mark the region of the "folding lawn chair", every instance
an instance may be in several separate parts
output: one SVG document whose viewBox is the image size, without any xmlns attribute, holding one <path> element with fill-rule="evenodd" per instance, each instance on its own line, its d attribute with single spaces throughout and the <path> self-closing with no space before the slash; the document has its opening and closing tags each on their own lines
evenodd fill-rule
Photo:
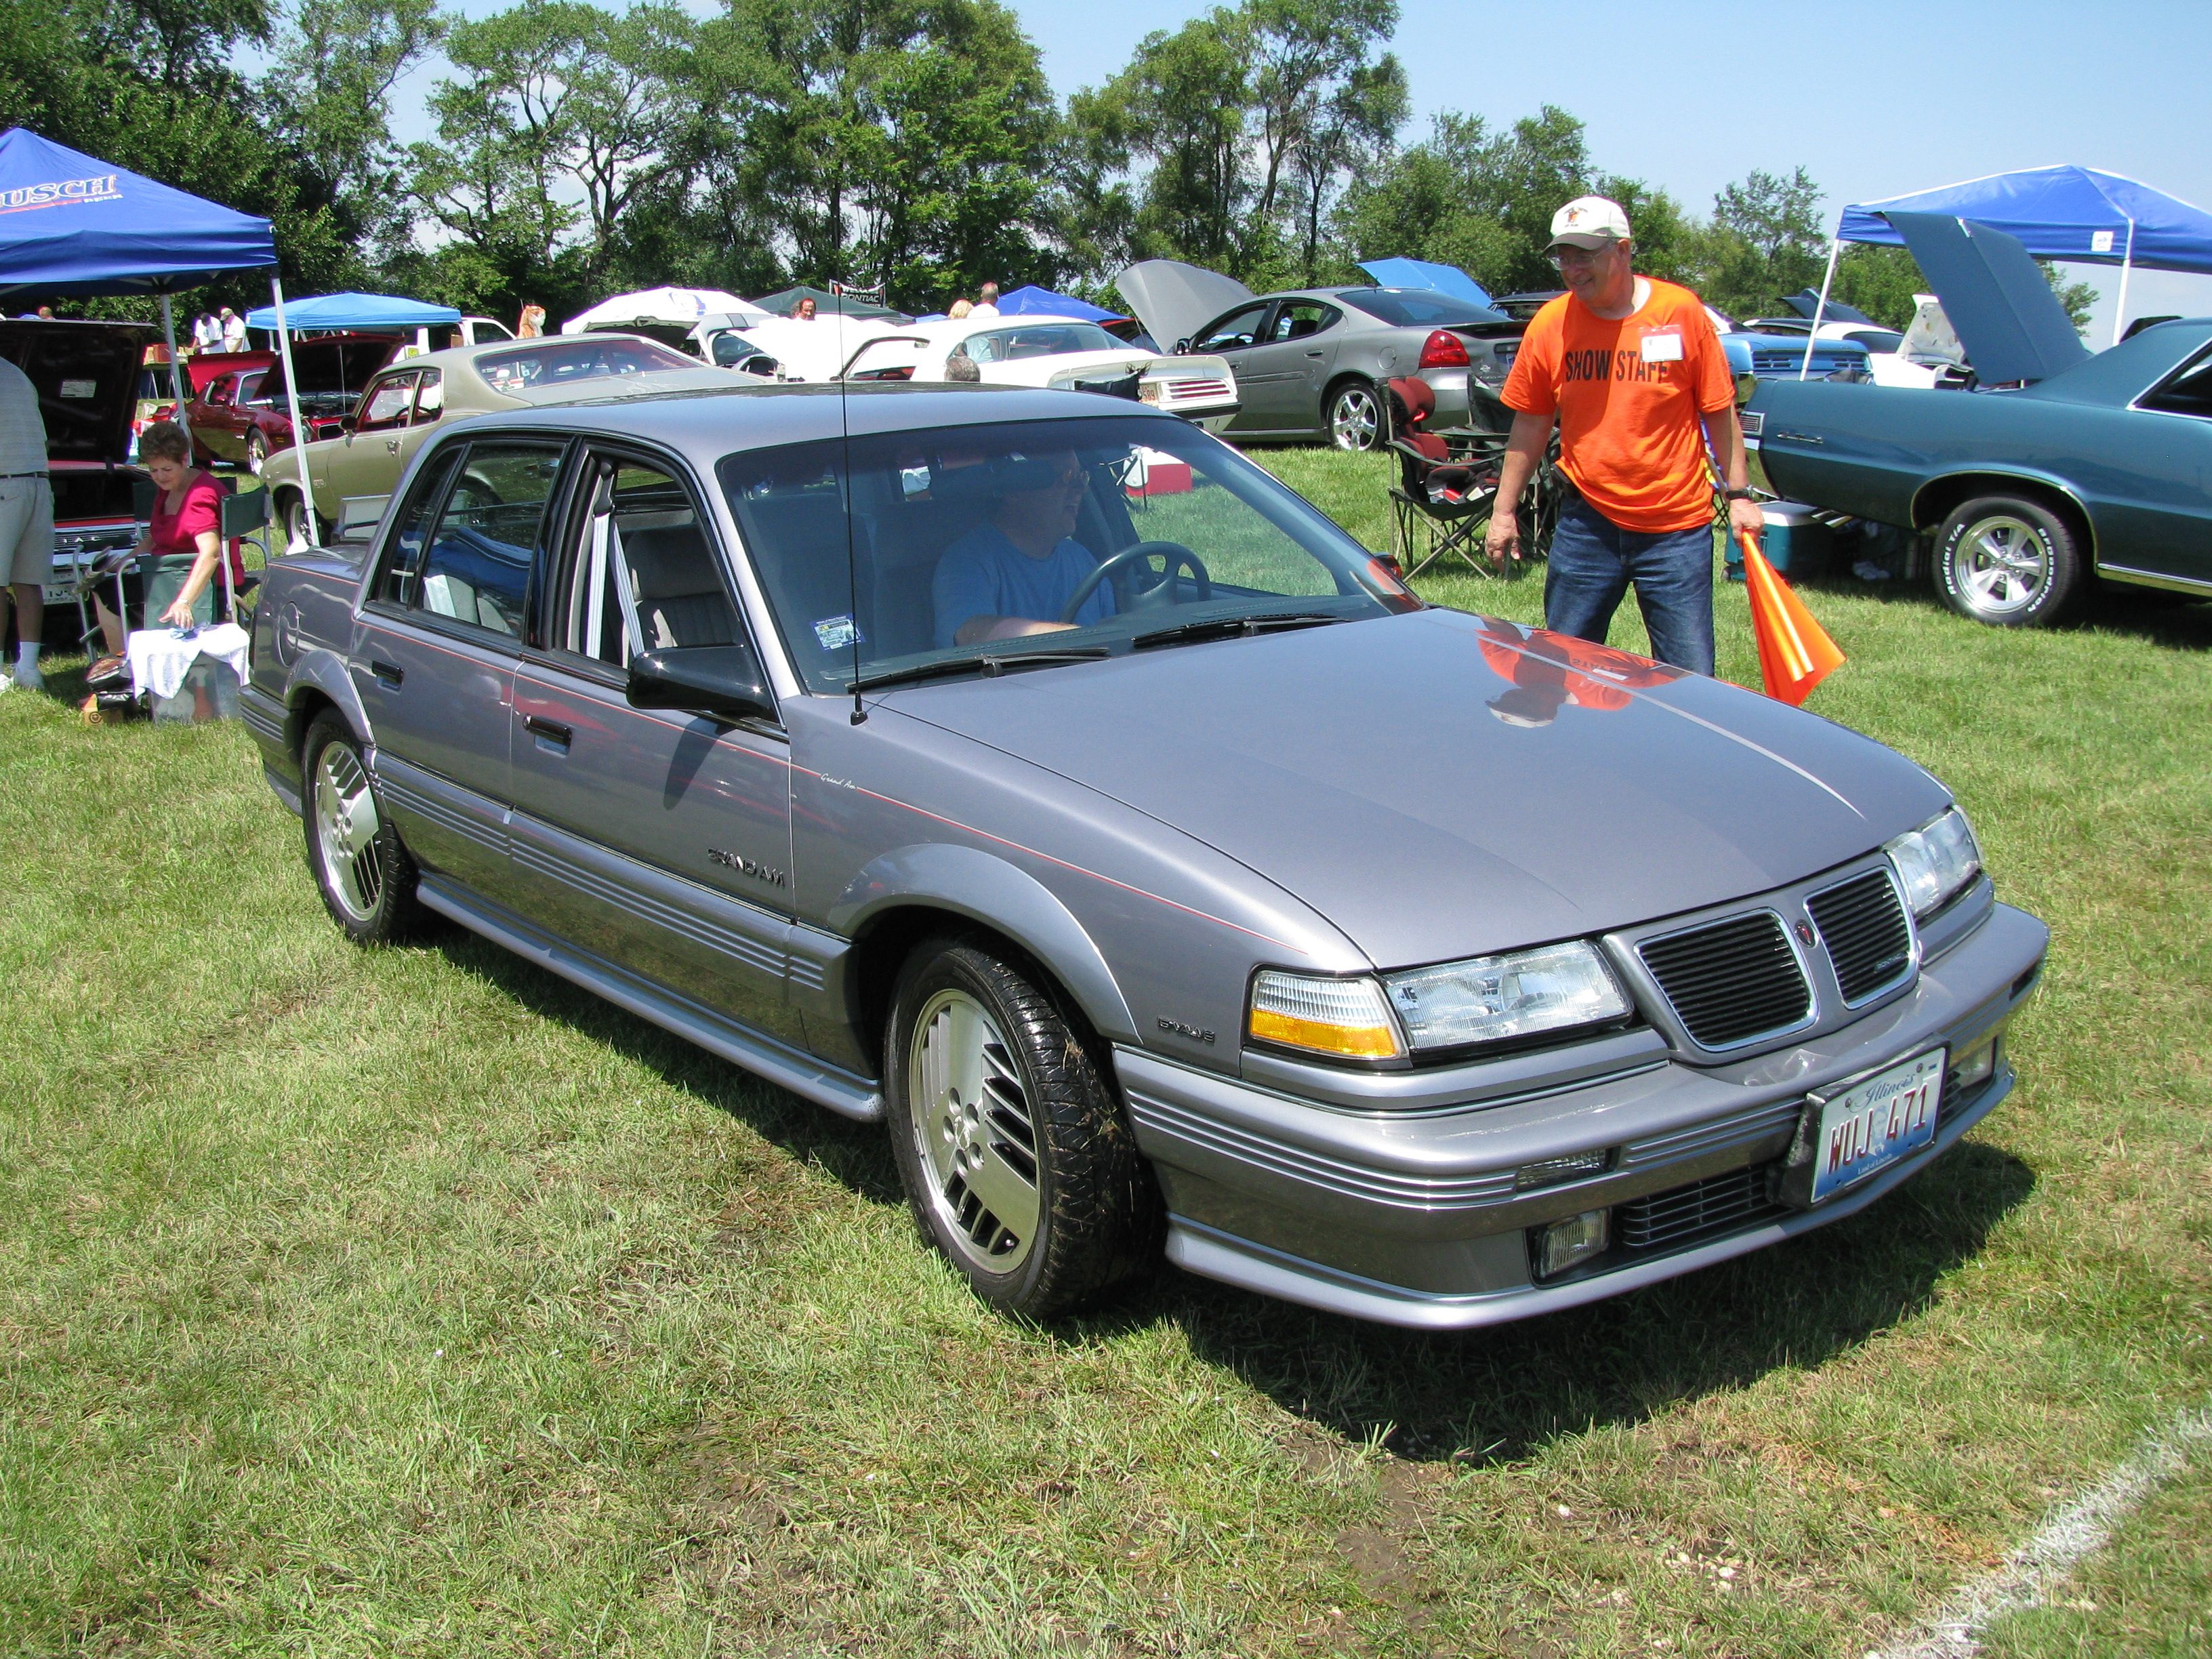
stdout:
<svg viewBox="0 0 2212 1659">
<path fill-rule="evenodd" d="M 1445 558 L 1457 558 L 1480 575 L 1496 574 L 1480 554 L 1480 539 L 1494 508 L 1504 439 L 1487 434 L 1460 438 L 1455 453 L 1453 440 L 1426 428 L 1435 408 L 1432 389 L 1416 377 L 1393 379 L 1385 388 L 1392 414 L 1389 447 L 1400 460 L 1400 481 L 1390 491 L 1395 521 L 1395 553 L 1409 580 Z"/>
</svg>

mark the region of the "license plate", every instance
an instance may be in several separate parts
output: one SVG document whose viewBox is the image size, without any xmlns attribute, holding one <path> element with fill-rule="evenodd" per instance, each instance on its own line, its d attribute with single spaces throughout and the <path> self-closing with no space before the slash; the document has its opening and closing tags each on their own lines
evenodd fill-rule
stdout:
<svg viewBox="0 0 2212 1659">
<path fill-rule="evenodd" d="M 1933 1141 L 1947 1051 L 1938 1048 L 1890 1067 L 1826 1100 L 1814 1097 L 1820 1111 L 1810 1199 L 1816 1205 Z"/>
</svg>

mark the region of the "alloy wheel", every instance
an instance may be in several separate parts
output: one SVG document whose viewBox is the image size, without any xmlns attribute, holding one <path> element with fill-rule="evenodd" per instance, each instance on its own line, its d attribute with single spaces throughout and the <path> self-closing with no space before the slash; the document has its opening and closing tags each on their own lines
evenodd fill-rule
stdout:
<svg viewBox="0 0 2212 1659">
<path fill-rule="evenodd" d="M 1012 1273 L 1024 1264 L 1035 1245 L 1042 1216 L 1036 1124 L 1029 1096 L 1007 1042 L 981 1003 L 963 990 L 944 988 L 928 999 L 914 1024 L 908 1059 L 908 1092 L 914 1105 L 913 1135 L 928 1185 L 928 1198 L 964 1264 L 994 1274 Z"/>
<path fill-rule="evenodd" d="M 2033 608 L 2051 579 L 2051 562 L 2048 547 L 2038 529 L 2020 517 L 1997 514 L 1975 521 L 1955 540 L 1949 555 L 1956 583 L 1978 612 L 1993 617 L 2008 616 Z"/>
<path fill-rule="evenodd" d="M 325 744 L 317 761 L 314 787 L 317 843 L 327 888 L 340 908 L 356 923 L 366 927 L 374 921 L 386 880 L 378 840 L 381 824 L 374 797 L 359 757 L 344 743 L 333 742 Z"/>
<path fill-rule="evenodd" d="M 1372 390 L 1364 386 L 1347 386 L 1332 400 L 1330 412 L 1331 437 L 1338 448 L 1352 452 L 1364 452 L 1373 448 L 1378 441 L 1382 419 L 1380 405 Z"/>
</svg>

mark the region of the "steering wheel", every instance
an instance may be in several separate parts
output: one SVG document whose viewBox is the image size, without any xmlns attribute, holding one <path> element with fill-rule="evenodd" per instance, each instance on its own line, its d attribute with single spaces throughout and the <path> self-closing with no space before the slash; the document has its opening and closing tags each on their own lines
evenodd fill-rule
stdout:
<svg viewBox="0 0 2212 1659">
<path fill-rule="evenodd" d="M 1167 562 L 1161 580 L 1140 591 L 1136 600 L 1140 605 L 1165 594 L 1163 603 L 1173 603 L 1173 590 L 1186 570 L 1191 576 L 1198 601 L 1212 598 L 1210 574 L 1194 552 L 1181 544 L 1163 540 L 1145 540 L 1121 550 L 1098 562 L 1080 582 L 1058 619 L 1070 624 L 1099 586 L 1114 570 L 1158 554 Z"/>
</svg>

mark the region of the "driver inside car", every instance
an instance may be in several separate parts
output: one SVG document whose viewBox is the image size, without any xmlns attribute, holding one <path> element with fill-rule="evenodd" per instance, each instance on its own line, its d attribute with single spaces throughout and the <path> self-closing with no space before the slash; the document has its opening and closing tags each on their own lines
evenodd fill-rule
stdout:
<svg viewBox="0 0 2212 1659">
<path fill-rule="evenodd" d="M 1072 537 L 1090 480 L 1073 452 L 1009 455 L 992 466 L 999 498 L 989 520 L 952 542 L 939 562 L 932 585 L 938 647 L 963 646 L 1096 623 L 1116 613 L 1111 584 L 1101 580 L 1070 621 L 1060 620 L 1062 611 L 1099 561 Z"/>
</svg>

